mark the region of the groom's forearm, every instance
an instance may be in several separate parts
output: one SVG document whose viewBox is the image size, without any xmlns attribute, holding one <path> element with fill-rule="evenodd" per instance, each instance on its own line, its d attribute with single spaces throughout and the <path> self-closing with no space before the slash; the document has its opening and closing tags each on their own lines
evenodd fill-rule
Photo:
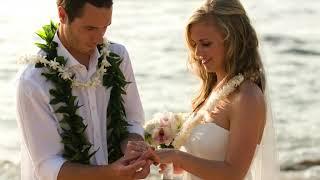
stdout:
<svg viewBox="0 0 320 180">
<path fill-rule="evenodd" d="M 143 137 L 141 135 L 134 133 L 129 133 L 128 137 L 124 140 L 121 142 L 121 149 L 123 153 L 124 154 L 125 154 L 127 145 L 128 143 L 128 141 L 144 141 Z"/>
<path fill-rule="evenodd" d="M 75 163 L 68 162 L 64 163 L 60 170 L 58 175 L 57 180 L 89 180 L 87 179 L 104 180 L 109 178 L 112 179 L 117 179 L 116 174 L 112 168 L 112 165 L 103 165 L 99 166 L 78 164 L 76 163 Z"/>
</svg>

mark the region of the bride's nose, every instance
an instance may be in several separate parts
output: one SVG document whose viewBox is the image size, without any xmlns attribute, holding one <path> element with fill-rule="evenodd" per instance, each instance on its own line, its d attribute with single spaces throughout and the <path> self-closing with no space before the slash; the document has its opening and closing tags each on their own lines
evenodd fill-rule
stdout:
<svg viewBox="0 0 320 180">
<path fill-rule="evenodd" d="M 201 47 L 197 46 L 195 49 L 195 53 L 196 59 L 201 60 L 205 59 L 206 57 L 204 51 Z"/>
</svg>

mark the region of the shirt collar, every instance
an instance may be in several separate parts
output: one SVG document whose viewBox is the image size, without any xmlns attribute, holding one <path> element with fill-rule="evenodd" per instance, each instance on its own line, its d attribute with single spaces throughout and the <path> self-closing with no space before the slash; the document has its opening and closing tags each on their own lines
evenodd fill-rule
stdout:
<svg viewBox="0 0 320 180">
<path fill-rule="evenodd" d="M 54 37 L 53 40 L 55 42 L 58 44 L 57 51 L 57 55 L 59 56 L 63 56 L 67 61 L 65 66 L 68 67 L 72 68 L 74 67 L 78 67 L 85 66 L 78 62 L 80 61 L 75 59 L 71 53 L 67 50 L 60 40 L 59 36 L 58 38 L 58 33 L 56 32 Z M 101 56 L 97 48 L 96 48 L 92 55 L 91 54 L 89 65 L 89 71 L 96 71 L 96 67 L 98 62 L 98 58 Z"/>
</svg>

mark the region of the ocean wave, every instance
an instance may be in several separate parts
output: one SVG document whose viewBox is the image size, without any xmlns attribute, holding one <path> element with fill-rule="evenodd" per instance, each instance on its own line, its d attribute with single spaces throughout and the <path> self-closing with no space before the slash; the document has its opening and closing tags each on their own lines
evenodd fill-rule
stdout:
<svg viewBox="0 0 320 180">
<path fill-rule="evenodd" d="M 286 36 L 282 35 L 277 35 L 271 34 L 273 35 L 269 34 L 271 35 L 266 35 L 262 37 L 262 40 L 266 42 L 269 42 L 275 45 L 281 44 L 286 43 L 284 44 L 290 43 L 302 45 L 302 44 L 306 44 L 307 42 L 299 38 L 295 37 Z"/>
<path fill-rule="evenodd" d="M 302 161 L 291 164 L 283 165 L 281 167 L 281 171 L 300 171 L 308 169 L 316 166 L 320 166 L 320 159 L 317 159 L 313 160 L 302 160 Z"/>
<path fill-rule="evenodd" d="M 320 52 L 318 51 L 308 49 L 296 48 L 292 48 L 288 49 L 280 51 L 281 54 L 290 54 L 301 55 L 316 56 L 320 56 Z"/>
</svg>

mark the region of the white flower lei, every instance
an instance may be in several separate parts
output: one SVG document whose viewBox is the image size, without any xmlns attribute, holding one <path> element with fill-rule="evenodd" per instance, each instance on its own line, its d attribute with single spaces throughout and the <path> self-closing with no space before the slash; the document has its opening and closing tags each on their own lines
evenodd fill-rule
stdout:
<svg viewBox="0 0 320 180">
<path fill-rule="evenodd" d="M 17 62 L 20 64 L 34 64 L 41 63 L 48 67 L 48 66 L 54 70 L 58 70 L 59 74 L 60 77 L 65 80 L 70 80 L 71 82 L 71 87 L 78 87 L 82 88 L 87 87 L 96 87 L 101 84 L 104 73 L 108 70 L 106 69 L 112 65 L 107 61 L 107 57 L 108 57 L 110 52 L 109 48 L 110 44 L 111 43 L 106 40 L 105 39 L 102 50 L 101 52 L 104 58 L 103 59 L 100 67 L 90 79 L 90 80 L 86 82 L 82 82 L 72 79 L 73 74 L 71 73 L 70 69 L 64 66 L 65 65 L 60 65 L 60 63 L 56 61 L 56 57 L 54 60 L 48 60 L 47 61 L 46 56 L 36 55 L 28 55 L 21 57 L 19 61 Z"/>
<path fill-rule="evenodd" d="M 222 88 L 217 91 L 211 93 L 207 102 L 204 106 L 203 109 L 198 112 L 195 116 L 191 116 L 183 125 L 180 132 L 178 133 L 173 142 L 173 146 L 177 149 L 179 149 L 186 141 L 190 135 L 194 127 L 195 127 L 202 122 L 205 117 L 209 116 L 209 112 L 211 112 L 219 101 L 225 98 L 237 88 L 244 80 L 244 76 L 240 74 L 239 74 L 227 82 Z"/>
</svg>

